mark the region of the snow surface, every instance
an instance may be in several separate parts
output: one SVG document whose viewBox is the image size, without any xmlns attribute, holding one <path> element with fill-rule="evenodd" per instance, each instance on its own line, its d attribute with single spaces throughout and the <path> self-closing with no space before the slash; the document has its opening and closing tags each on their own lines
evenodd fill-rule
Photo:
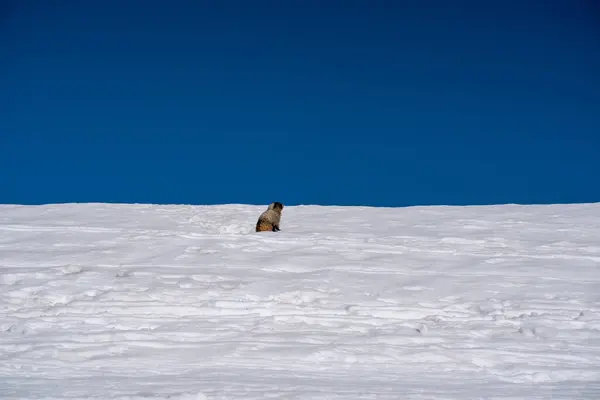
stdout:
<svg viewBox="0 0 600 400">
<path fill-rule="evenodd" d="M 533 206 L 437 207 L 393 208 L 291 206 L 284 209 L 280 232 L 253 233 L 256 219 L 266 206 L 235 205 L 191 206 L 67 204 L 40 206 L 0 206 L 0 398 L 5 399 L 203 399 L 592 399 L 600 397 L 600 204 Z"/>
</svg>

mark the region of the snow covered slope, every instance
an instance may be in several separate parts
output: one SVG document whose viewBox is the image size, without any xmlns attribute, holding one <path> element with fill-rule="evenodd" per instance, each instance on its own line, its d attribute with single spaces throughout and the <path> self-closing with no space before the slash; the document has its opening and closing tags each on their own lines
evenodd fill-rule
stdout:
<svg viewBox="0 0 600 400">
<path fill-rule="evenodd" d="M 0 399 L 151 399 L 155 398 L 224 399 L 587 399 L 600 398 L 600 205 L 379 208 L 302 206 L 284 208 L 280 233 L 253 233 L 254 223 L 266 206 L 229 205 L 215 206 L 183 206 L 70 204 L 42 206 L 0 206 Z"/>
</svg>

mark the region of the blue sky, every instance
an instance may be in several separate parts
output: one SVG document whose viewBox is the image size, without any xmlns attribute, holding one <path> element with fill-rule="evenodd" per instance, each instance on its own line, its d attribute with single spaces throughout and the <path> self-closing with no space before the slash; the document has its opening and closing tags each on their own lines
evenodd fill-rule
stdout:
<svg viewBox="0 0 600 400">
<path fill-rule="evenodd" d="M 401 206 L 406 205 L 600 202 L 600 12 L 594 1 L 440 1 L 428 0 L 400 1 L 179 1 L 23 1 L 11 0 L 0 5 L 0 203 L 107 202 L 201 204 L 236 203 L 265 204 L 275 200 L 290 204 Z"/>
</svg>

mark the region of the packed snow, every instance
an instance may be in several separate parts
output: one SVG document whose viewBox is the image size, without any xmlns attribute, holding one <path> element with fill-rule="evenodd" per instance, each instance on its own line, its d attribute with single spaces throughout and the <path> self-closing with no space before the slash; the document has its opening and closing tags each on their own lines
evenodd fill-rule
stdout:
<svg viewBox="0 0 600 400">
<path fill-rule="evenodd" d="M 395 208 L 288 206 L 283 210 L 280 232 L 254 233 L 255 222 L 267 205 L 164 206 L 160 205 L 66 204 L 38 206 L 0 205 L 0 398 L 5 399 L 316 399 L 600 399 L 600 204 L 532 206 L 424 207 Z"/>
</svg>

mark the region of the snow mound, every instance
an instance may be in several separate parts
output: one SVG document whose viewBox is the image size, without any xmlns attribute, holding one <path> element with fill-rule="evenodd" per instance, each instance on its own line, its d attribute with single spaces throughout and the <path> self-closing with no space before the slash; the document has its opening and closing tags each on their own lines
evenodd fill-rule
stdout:
<svg viewBox="0 0 600 400">
<path fill-rule="evenodd" d="M 200 206 L 100 204 L 65 204 L 40 206 L 0 206 L 0 398 L 5 399 L 262 399 L 266 397 L 282 399 L 592 399 L 600 396 L 600 204 L 533 206 L 427 207 L 397 208 L 286 206 L 279 232 L 254 233 L 254 223 L 266 206 L 236 205 Z"/>
</svg>

